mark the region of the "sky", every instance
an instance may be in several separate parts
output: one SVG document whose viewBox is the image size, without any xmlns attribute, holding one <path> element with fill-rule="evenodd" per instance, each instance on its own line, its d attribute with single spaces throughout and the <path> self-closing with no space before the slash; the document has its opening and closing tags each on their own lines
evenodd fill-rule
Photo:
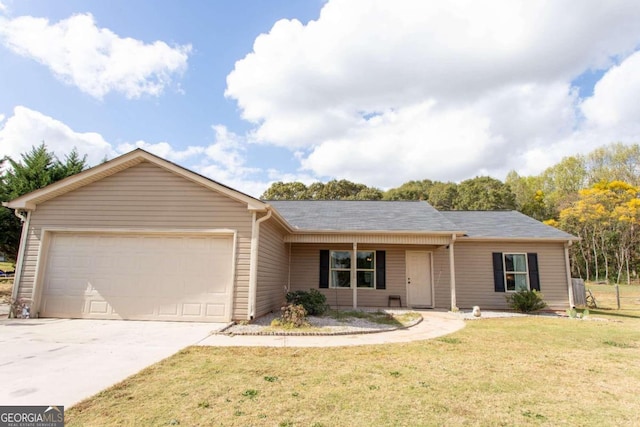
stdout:
<svg viewBox="0 0 640 427">
<path fill-rule="evenodd" d="M 346 179 L 386 190 L 410 180 L 427 179 L 457 182 L 485 174 L 502 180 L 511 169 L 522 175 L 535 175 L 567 156 L 586 153 L 612 142 L 640 144 L 640 3 L 636 0 L 553 0 L 449 0 L 445 2 L 394 0 L 224 0 L 214 1 L 180 0 L 0 0 L 0 155 L 15 158 L 42 142 L 62 160 L 74 147 L 94 165 L 139 147 L 257 198 L 275 181 L 325 182 L 332 179 Z"/>
</svg>

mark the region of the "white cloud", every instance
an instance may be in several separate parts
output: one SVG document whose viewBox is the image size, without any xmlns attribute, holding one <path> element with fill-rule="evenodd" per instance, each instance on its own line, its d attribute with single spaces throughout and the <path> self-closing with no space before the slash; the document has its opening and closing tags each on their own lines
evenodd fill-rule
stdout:
<svg viewBox="0 0 640 427">
<path fill-rule="evenodd" d="M 88 163 L 94 165 L 100 162 L 106 157 L 110 158 L 116 154 L 112 147 L 100 134 L 93 132 L 76 132 L 64 123 L 38 112 L 22 106 L 16 106 L 13 115 L 6 120 L 0 129 L 0 157 L 9 156 L 16 160 L 20 159 L 20 155 L 31 150 L 32 146 L 37 146 L 44 142 L 49 150 L 55 153 L 61 161 L 75 147 L 81 155 L 87 154 Z"/>
<path fill-rule="evenodd" d="M 169 142 L 150 143 L 145 141 L 138 141 L 131 143 L 122 143 L 115 147 L 104 139 L 98 132 L 77 132 L 58 120 L 23 106 L 16 106 L 12 115 L 5 122 L 4 115 L 0 114 L 0 158 L 8 156 L 19 161 L 21 154 L 31 150 L 32 146 L 45 142 L 47 149 L 55 154 L 61 160 L 76 147 L 80 155 L 87 154 L 88 165 L 93 166 L 100 163 L 104 158 L 110 159 L 135 149 L 141 148 L 218 181 L 223 184 L 257 197 L 267 189 L 272 179 L 263 179 L 263 170 L 246 166 L 246 142 L 244 138 L 229 131 L 222 125 L 213 126 L 214 134 L 213 142 L 206 146 L 190 146 L 185 149 L 178 149 Z"/>
<path fill-rule="evenodd" d="M 213 125 L 214 137 L 213 142 L 204 149 L 205 158 L 199 163 L 194 165 L 192 169 L 223 184 L 257 197 L 268 187 L 268 183 L 260 178 L 262 171 L 258 168 L 253 168 L 246 165 L 246 143 L 245 138 L 230 131 L 224 125 Z"/>
<path fill-rule="evenodd" d="M 600 127 L 624 126 L 640 122 L 640 50 L 624 60 L 620 65 L 612 67 L 595 86 L 593 96 L 585 100 L 582 106 L 582 110 L 587 120 L 593 125 Z"/>
<path fill-rule="evenodd" d="M 299 153 L 301 165 L 312 174 L 341 177 L 385 187 L 420 178 L 461 179 L 487 173 L 502 177 L 510 169 L 536 172 L 568 155 L 588 126 L 600 126 L 591 120 L 589 102 L 585 102 L 586 123 L 580 119 L 580 98 L 569 82 L 588 69 L 605 69 L 622 60 L 620 75 L 603 79 L 616 80 L 620 94 L 614 95 L 615 88 L 597 88 L 593 103 L 609 113 L 635 116 L 639 104 L 621 96 L 630 79 L 640 85 L 640 74 L 623 60 L 640 44 L 640 4 L 635 1 L 604 2 L 589 0 L 578 8 L 571 1 L 535 2 L 524 0 L 421 2 L 410 1 L 329 0 L 318 19 L 305 25 L 295 20 L 281 20 L 254 41 L 253 51 L 236 63 L 234 70 L 228 75 L 226 96 L 236 100 L 245 119 L 256 124 L 250 136 L 253 141 L 283 146 Z M 610 110 L 604 92 L 619 106 Z M 598 135 L 609 138 L 616 135 L 606 132 Z M 607 138 L 596 145 L 612 142 Z M 598 121 L 607 117 L 601 111 Z"/>
<path fill-rule="evenodd" d="M 151 153 L 168 160 L 177 162 L 186 160 L 204 152 L 204 147 L 190 146 L 187 149 L 179 151 L 175 149 L 172 145 L 166 142 L 154 143 L 150 143 L 141 140 L 134 143 L 122 143 L 117 146 L 117 153 L 125 153 L 133 150 L 137 148 L 140 148 Z"/>
<path fill-rule="evenodd" d="M 6 47 L 18 54 L 35 60 L 47 66 L 62 81 L 76 86 L 82 91 L 96 98 L 100 99 L 111 92 L 120 92 L 128 98 L 138 98 L 143 95 L 157 96 L 171 83 L 173 75 L 180 75 L 187 67 L 187 62 L 191 49 L 191 45 L 180 45 L 172 47 L 160 40 L 149 44 L 132 38 L 123 38 L 105 28 L 99 28 L 91 14 L 78 14 L 51 25 L 47 19 L 24 16 L 13 19 L 0 18 L 0 39 Z"/>
</svg>

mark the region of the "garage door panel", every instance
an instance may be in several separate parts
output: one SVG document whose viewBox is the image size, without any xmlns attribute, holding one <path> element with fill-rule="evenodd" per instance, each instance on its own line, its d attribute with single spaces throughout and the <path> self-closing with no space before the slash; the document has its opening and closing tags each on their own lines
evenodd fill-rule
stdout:
<svg viewBox="0 0 640 427">
<path fill-rule="evenodd" d="M 51 240 L 47 264 L 44 273 L 41 309 L 43 317 L 111 318 L 115 319 L 160 320 L 224 321 L 229 320 L 228 302 L 232 287 L 232 273 L 233 245 L 231 236 L 192 236 L 53 234 Z"/>
<path fill-rule="evenodd" d="M 215 317 L 216 316 L 224 316 L 226 311 L 224 305 L 222 304 L 206 304 L 206 315 L 209 316 Z"/>
</svg>

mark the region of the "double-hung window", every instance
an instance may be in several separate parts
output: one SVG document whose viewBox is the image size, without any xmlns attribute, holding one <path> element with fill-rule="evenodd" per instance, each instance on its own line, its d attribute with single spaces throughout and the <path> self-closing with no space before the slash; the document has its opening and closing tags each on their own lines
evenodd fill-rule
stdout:
<svg viewBox="0 0 640 427">
<path fill-rule="evenodd" d="M 538 266 L 538 255 L 535 253 L 509 253 L 493 252 L 493 268 L 495 292 L 515 292 L 528 289 L 533 290 L 540 291 L 540 278 Z"/>
<path fill-rule="evenodd" d="M 518 254 L 504 253 L 504 270 L 506 291 L 517 291 L 529 289 L 527 261 L 527 254 Z"/>
<path fill-rule="evenodd" d="M 347 251 L 331 251 L 330 264 L 330 288 L 351 288 L 351 252 Z"/>
<path fill-rule="evenodd" d="M 353 251 L 330 251 L 330 279 L 329 288 L 351 288 L 351 277 L 352 261 Z M 355 264 L 356 272 L 356 286 L 359 288 L 365 288 L 376 289 L 376 267 L 375 263 L 376 255 L 375 251 L 357 251 L 357 259 Z"/>
<path fill-rule="evenodd" d="M 375 264 L 375 251 L 357 251 L 357 288 L 366 288 L 375 289 L 375 279 L 376 275 Z"/>
</svg>

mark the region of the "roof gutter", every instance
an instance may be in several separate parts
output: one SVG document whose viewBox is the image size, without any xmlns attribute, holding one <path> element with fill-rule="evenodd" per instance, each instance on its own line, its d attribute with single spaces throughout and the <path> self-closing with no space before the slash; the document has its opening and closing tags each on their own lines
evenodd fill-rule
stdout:
<svg viewBox="0 0 640 427">
<path fill-rule="evenodd" d="M 255 310 L 257 299 L 257 283 L 259 240 L 260 224 L 265 221 L 271 218 L 273 214 L 273 209 L 267 204 L 267 214 L 257 220 L 257 213 L 253 211 L 252 235 L 251 239 L 250 256 L 249 292 L 249 296 L 248 319 L 251 320 L 255 318 Z"/>
<path fill-rule="evenodd" d="M 451 237 L 451 235 L 464 236 L 466 232 L 462 231 L 439 231 L 417 230 L 356 230 L 347 229 L 341 230 L 318 230 L 297 228 L 293 228 L 292 234 L 320 234 L 324 235 L 329 234 L 376 234 L 399 235 L 418 235 L 441 236 Z"/>
</svg>

